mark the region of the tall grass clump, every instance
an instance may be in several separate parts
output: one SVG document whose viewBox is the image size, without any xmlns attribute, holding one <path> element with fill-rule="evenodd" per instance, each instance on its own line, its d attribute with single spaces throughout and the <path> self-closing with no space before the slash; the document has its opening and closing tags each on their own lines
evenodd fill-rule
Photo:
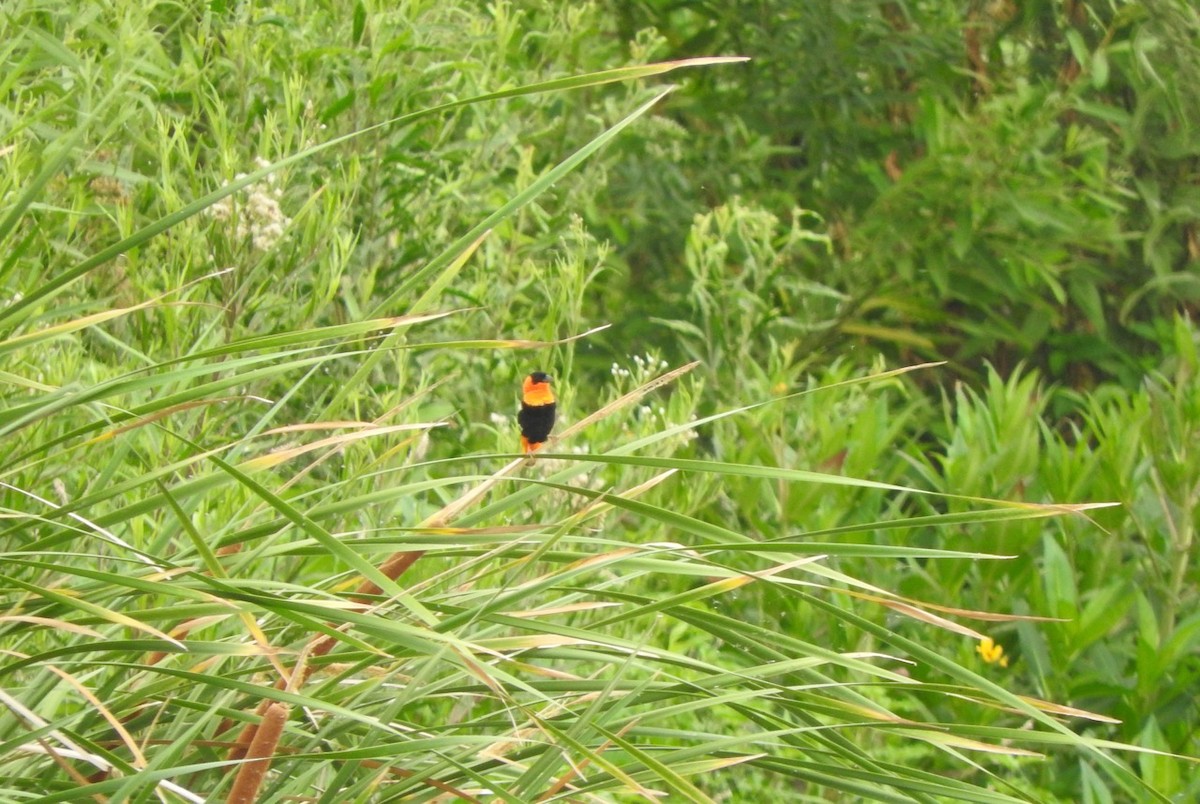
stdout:
<svg viewBox="0 0 1200 804">
<path fill-rule="evenodd" d="M 1028 778 L 1047 753 L 1068 753 L 1119 795 L 1158 796 L 1111 742 L 1083 734 L 1077 724 L 1112 718 L 1012 690 L 993 672 L 992 624 L 1042 629 L 1044 612 L 988 612 L 902 595 L 871 580 L 878 565 L 998 564 L 1010 557 L 990 550 L 875 543 L 861 534 L 909 529 L 928 534 L 1083 516 L 1104 503 L 1007 501 L 858 476 L 836 461 L 805 469 L 793 454 L 740 451 L 735 429 L 770 411 L 795 410 L 815 421 L 833 409 L 870 410 L 874 393 L 903 394 L 903 367 L 790 381 L 761 396 L 730 360 L 668 365 L 658 352 L 619 343 L 586 303 L 609 267 L 605 249 L 575 215 L 604 174 L 588 167 L 667 103 L 673 88 L 653 81 L 679 69 L 736 70 L 739 58 L 707 58 L 610 68 L 595 8 L 356 3 L 347 13 L 303 0 L 258 7 L 109 4 L 78 14 L 30 0 L 6 9 L 2 54 L 7 98 L 3 175 L 0 460 L 0 549 L 0 797 L 13 800 L 322 801 L 625 799 L 844 795 L 890 801 L 1022 801 L 1038 795 Z M 512 388 L 534 366 L 559 376 L 564 418 L 551 444 L 533 460 L 513 453 Z M 844 519 L 781 503 L 782 517 L 757 520 L 755 493 L 813 500 L 825 493 L 874 500 Z M 712 406 L 707 387 L 746 388 Z M 961 651 L 929 647 L 950 634 Z"/>
</svg>

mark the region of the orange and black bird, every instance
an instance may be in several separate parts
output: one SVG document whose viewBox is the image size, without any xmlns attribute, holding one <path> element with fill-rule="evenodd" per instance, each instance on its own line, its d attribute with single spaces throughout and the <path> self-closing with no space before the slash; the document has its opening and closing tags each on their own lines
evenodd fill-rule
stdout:
<svg viewBox="0 0 1200 804">
<path fill-rule="evenodd" d="M 527 376 L 523 382 L 521 408 L 517 418 L 521 431 L 520 441 L 523 451 L 528 454 L 533 453 L 545 443 L 554 425 L 556 409 L 556 400 L 551 386 L 552 378 L 544 372 L 537 371 Z"/>
</svg>

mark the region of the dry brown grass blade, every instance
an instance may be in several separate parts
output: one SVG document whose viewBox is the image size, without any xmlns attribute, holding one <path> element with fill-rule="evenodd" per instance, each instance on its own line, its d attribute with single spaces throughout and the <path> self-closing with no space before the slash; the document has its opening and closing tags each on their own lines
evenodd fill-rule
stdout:
<svg viewBox="0 0 1200 804">
<path fill-rule="evenodd" d="M 79 444 L 76 448 L 86 447 L 102 441 L 111 439 L 123 434 L 169 417 L 176 413 L 200 407 L 211 406 L 233 401 L 256 400 L 261 402 L 261 398 L 247 395 L 241 395 L 197 400 L 182 403 L 162 409 L 138 418 L 132 422 L 102 433 Z"/>
<path fill-rule="evenodd" d="M 637 402 L 651 392 L 672 382 L 691 371 L 700 365 L 700 361 L 694 361 L 651 380 L 638 388 L 631 391 L 570 426 L 557 436 L 552 436 L 547 443 L 547 448 L 552 447 L 560 441 L 565 441 L 580 431 L 593 424 L 606 418 L 613 413 Z"/>
<path fill-rule="evenodd" d="M 923 729 L 919 731 L 900 729 L 896 733 L 906 734 L 912 737 L 926 742 L 958 749 L 1006 756 L 1036 758 L 1044 758 L 1045 754 L 1011 746 L 992 744 L 944 731 L 934 731 Z"/>
<path fill-rule="evenodd" d="M 1110 724 L 1118 724 L 1123 723 L 1120 719 L 1078 708 L 1055 703 L 1029 696 L 1017 695 L 1020 700 L 1048 714 L 1064 718 L 1075 718 Z M 1013 715 L 1024 716 L 1026 713 L 1012 707 L 1000 705 L 995 701 L 981 696 L 968 694 L 958 691 L 948 693 L 948 695 L 980 705 L 994 708 Z"/>
<path fill-rule="evenodd" d="M 494 526 L 476 528 L 470 527 L 418 527 L 410 529 L 410 533 L 419 533 L 434 536 L 495 536 L 518 535 L 534 533 L 540 530 L 542 526 L 537 524 Z"/>
<path fill-rule="evenodd" d="M 336 421 L 305 422 L 277 427 L 266 430 L 259 434 L 262 437 L 274 435 L 301 432 L 333 430 L 357 430 L 374 429 L 380 426 L 377 422 L 371 422 L 352 420 Z"/>
<path fill-rule="evenodd" d="M 1068 622 L 1068 619 L 1034 615 L 1007 614 L 966 609 L 939 605 L 921 601 L 908 601 L 925 608 L 943 613 L 988 622 Z"/>
<path fill-rule="evenodd" d="M 50 744 L 45 739 L 38 737 L 35 741 L 55 763 L 62 770 L 80 786 L 87 786 L 92 780 L 84 776 L 70 763 Z M 105 804 L 109 800 L 101 794 L 95 793 L 91 795 L 92 800 Z M 108 771 L 102 771 L 101 773 L 106 779 Z"/>
<path fill-rule="evenodd" d="M 351 432 L 337 434 L 308 444 L 277 450 L 245 460 L 238 467 L 244 469 L 262 469 L 271 468 L 307 453 L 327 448 L 341 450 L 351 443 L 369 438 L 374 438 L 400 432 L 430 429 L 445 426 L 445 422 L 428 422 L 383 426 L 368 426 L 364 429 L 357 429 Z"/>
<path fill-rule="evenodd" d="M 144 769 L 147 765 L 147 760 L 136 742 L 120 720 L 96 697 L 94 693 L 80 681 L 72 675 L 52 664 L 42 665 L 62 679 L 79 693 L 112 727 L 132 756 L 132 764 L 135 768 Z"/>
<path fill-rule="evenodd" d="M 976 640 L 983 640 L 985 636 L 977 631 L 935 614 L 923 610 L 906 602 L 856 593 L 846 592 L 852 596 L 870 600 L 921 622 Z"/>
<path fill-rule="evenodd" d="M 583 772 L 591 762 L 591 758 L 585 757 L 576 766 L 572 766 L 536 799 L 537 802 L 545 801 L 559 793 L 570 784 L 571 780 L 577 777 L 582 777 Z M 638 720 L 632 720 L 617 733 L 617 737 L 623 737 L 638 724 Z M 607 740 L 595 749 L 597 757 L 613 745 L 612 740 Z"/>
<path fill-rule="evenodd" d="M 72 623 L 62 620 L 32 615 L 6 615 L 0 617 L 0 624 L 11 622 L 20 622 L 45 626 L 53 629 L 100 639 L 105 639 L 104 635 L 99 632 L 85 626 Z"/>
<path fill-rule="evenodd" d="M 883 605 L 918 620 L 976 639 L 983 639 L 982 635 L 972 629 L 959 625 L 931 612 L 937 612 L 987 622 L 1006 622 L 1023 621 L 1046 622 L 1063 622 L 1063 619 L 1031 615 L 1004 614 L 944 606 L 894 595 L 879 595 L 848 589 L 839 589 L 838 592 L 859 599 Z"/>
<path fill-rule="evenodd" d="M 642 483 L 616 495 L 623 499 L 634 499 L 677 473 L 678 469 L 669 469 L 650 478 Z M 574 523 L 580 523 L 591 515 L 612 507 L 606 495 L 589 500 L 581 509 L 571 516 L 570 521 Z"/>
<path fill-rule="evenodd" d="M 426 388 L 420 390 L 398 403 L 383 414 L 370 422 L 370 426 L 379 426 L 402 410 L 430 393 L 450 379 L 449 377 L 443 377 Z M 280 490 L 286 490 L 316 469 L 323 462 L 339 454 L 344 450 L 344 446 L 337 446 L 315 459 L 283 484 Z"/>
<path fill-rule="evenodd" d="M 42 731 L 44 735 L 16 748 L 19 753 L 34 753 L 49 756 L 82 786 L 107 777 L 113 769 L 113 764 L 105 757 L 87 750 L 72 740 L 68 734 L 54 727 L 0 687 L 0 704 L 8 709 L 21 723 L 30 728 Z M 156 786 L 170 791 L 182 800 L 196 804 L 202 804 L 204 799 L 170 780 L 159 780 Z M 91 780 L 83 776 L 65 759 L 72 759 L 85 762 L 99 770 Z M 63 748 L 56 748 L 51 745 L 48 738 L 60 744 Z M 96 795 L 97 800 L 104 801 L 103 797 Z"/>
<path fill-rule="evenodd" d="M 469 490 L 460 497 L 445 506 L 441 510 L 424 520 L 418 527 L 425 528 L 437 528 L 446 527 L 463 512 L 484 496 L 493 488 L 524 464 L 527 459 L 519 458 L 508 463 L 494 474 Z"/>
<path fill-rule="evenodd" d="M 581 339 L 610 328 L 612 324 L 604 324 L 581 333 L 561 339 L 550 341 L 540 341 L 521 339 L 511 339 L 479 341 L 473 343 L 485 343 L 495 348 L 518 349 L 547 348 L 566 344 Z"/>
<path fill-rule="evenodd" d="M 573 604 L 547 607 L 538 609 L 509 611 L 503 612 L 504 616 L 519 618 L 534 618 L 582 612 L 622 606 L 622 603 L 614 602 L 583 602 Z"/>
<path fill-rule="evenodd" d="M 1055 703 L 1027 696 L 1018 696 L 1022 700 L 1039 709 L 1048 713 L 1070 718 L 1077 718 L 1112 724 L 1120 724 L 1121 720 L 1086 710 Z"/>
</svg>

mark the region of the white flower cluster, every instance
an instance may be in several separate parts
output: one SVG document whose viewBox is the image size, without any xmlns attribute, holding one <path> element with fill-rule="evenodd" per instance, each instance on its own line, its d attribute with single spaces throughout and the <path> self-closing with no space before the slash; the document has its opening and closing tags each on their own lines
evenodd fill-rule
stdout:
<svg viewBox="0 0 1200 804">
<path fill-rule="evenodd" d="M 667 369 L 669 365 L 667 361 L 647 353 L 644 357 L 637 355 L 633 355 L 632 359 L 639 369 L 650 371 L 659 371 Z"/>
<path fill-rule="evenodd" d="M 641 405 L 636 408 L 637 417 L 643 419 L 651 418 L 656 415 L 665 420 L 666 411 L 664 406 L 660 405 L 656 408 L 646 405 Z"/>
<path fill-rule="evenodd" d="M 251 185 L 248 189 L 250 193 L 243 203 L 239 204 L 235 216 L 233 196 L 227 196 L 207 209 L 208 216 L 220 221 L 234 221 L 234 237 L 240 241 L 249 238 L 254 248 L 260 251 L 270 251 L 281 240 L 291 219 L 284 214 L 279 203 L 282 193 L 276 173 L 266 178 L 265 184 Z M 260 156 L 255 162 L 260 169 L 271 163 Z M 239 180 L 249 174 L 239 173 L 235 178 Z"/>
<path fill-rule="evenodd" d="M 667 361 L 647 353 L 646 355 L 633 355 L 629 358 L 634 362 L 635 368 L 633 372 L 614 362 L 610 371 L 615 378 L 620 379 L 634 377 L 639 383 L 647 380 L 656 373 L 666 370 L 669 366 Z"/>
<path fill-rule="evenodd" d="M 665 360 L 652 354 L 648 353 L 644 355 L 631 355 L 629 359 L 633 365 L 632 369 L 623 368 L 619 363 L 613 363 L 610 370 L 619 390 L 625 387 L 625 380 L 631 380 L 630 385 L 636 387 L 648 382 L 669 368 L 670 364 Z M 668 411 L 664 405 L 640 404 L 633 409 L 634 417 L 638 422 L 646 422 L 651 426 L 660 421 L 662 429 L 670 429 L 677 426 L 668 419 Z M 694 428 L 683 431 L 675 436 L 686 443 L 699 437 Z M 645 428 L 633 428 L 627 420 L 625 427 L 626 435 L 632 437 L 636 429 L 644 430 Z M 690 421 L 697 420 L 694 413 Z"/>
</svg>

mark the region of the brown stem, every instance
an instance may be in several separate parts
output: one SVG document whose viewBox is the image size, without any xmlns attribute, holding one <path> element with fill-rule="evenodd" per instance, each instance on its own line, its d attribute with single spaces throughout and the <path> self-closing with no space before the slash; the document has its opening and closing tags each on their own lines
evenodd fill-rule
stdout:
<svg viewBox="0 0 1200 804">
<path fill-rule="evenodd" d="M 252 722 L 245 725 L 239 734 L 229 754 L 231 760 L 241 759 L 247 756 L 254 743 L 258 741 L 262 729 L 260 725 Z M 389 579 L 395 580 L 423 555 L 425 551 L 409 551 L 393 554 L 380 569 Z M 325 655 L 336 646 L 337 640 L 331 636 L 322 634 L 313 637 L 309 642 L 308 657 Z M 378 594 L 382 591 L 376 584 L 368 580 L 364 580 L 353 594 L 353 598 L 363 601 Z M 302 686 L 315 669 L 303 659 L 305 663 L 295 674 L 295 688 Z M 270 699 L 262 699 L 258 709 L 258 714 L 264 717 L 270 703 Z M 289 685 L 288 680 L 282 678 L 274 685 L 278 689 L 287 689 Z"/>
<path fill-rule="evenodd" d="M 147 658 L 147 664 L 151 666 L 156 665 L 168 655 L 166 651 L 153 651 Z M 182 629 L 171 635 L 176 639 L 181 642 L 186 639 L 190 632 L 190 629 Z"/>
<path fill-rule="evenodd" d="M 269 767 L 290 712 L 289 707 L 279 702 L 270 702 L 267 707 L 246 754 L 247 762 L 241 766 L 227 798 L 227 804 L 253 804 L 257 800 L 258 792 Z"/>
<path fill-rule="evenodd" d="M 395 580 L 409 568 L 423 555 L 425 551 L 407 551 L 393 554 L 382 566 L 379 570 L 390 580 Z M 353 598 L 361 602 L 381 593 L 380 587 L 370 580 L 364 580 L 353 594 Z"/>
<path fill-rule="evenodd" d="M 228 759 L 233 760 L 239 760 L 246 757 L 259 729 L 259 722 L 252 721 L 246 724 L 239 733 L 229 754 Z M 255 715 L 261 719 L 265 716 L 272 701 L 265 698 L 260 702 Z M 224 732 L 225 728 L 221 728 L 218 733 Z"/>
</svg>

